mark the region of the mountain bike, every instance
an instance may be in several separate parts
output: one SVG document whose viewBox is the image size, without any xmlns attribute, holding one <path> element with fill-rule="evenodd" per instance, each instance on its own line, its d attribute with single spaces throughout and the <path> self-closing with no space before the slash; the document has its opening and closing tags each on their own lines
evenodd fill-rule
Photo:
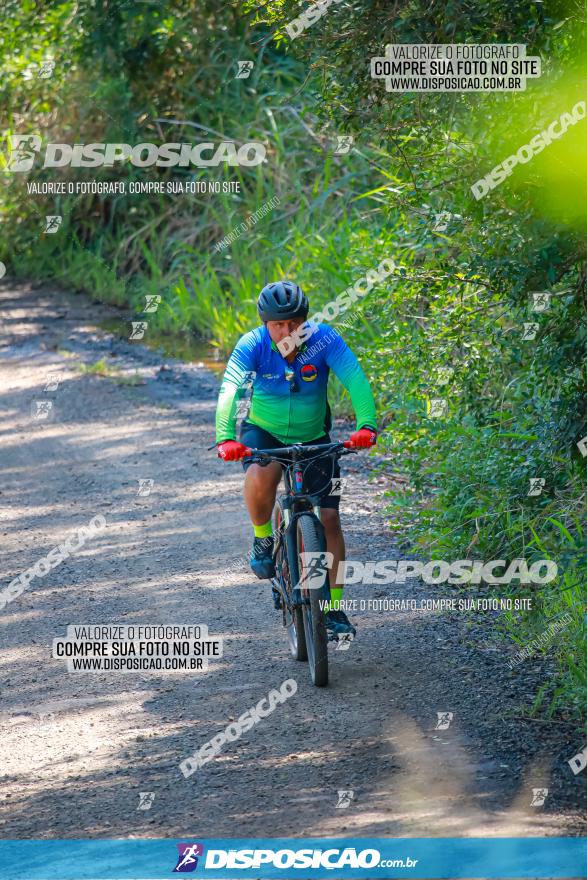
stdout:
<svg viewBox="0 0 587 880">
<path fill-rule="evenodd" d="M 282 613 L 291 655 L 298 661 L 308 661 L 313 683 L 320 688 L 328 684 L 328 635 L 325 625 L 321 603 L 330 601 L 330 593 L 325 536 L 320 517 L 320 496 L 306 492 L 304 476 L 306 467 L 320 458 L 330 458 L 333 466 L 338 457 L 357 452 L 347 442 L 306 445 L 299 444 L 275 449 L 250 449 L 251 461 L 261 465 L 276 461 L 284 466 L 285 492 L 276 499 L 274 518 L 274 558 L 276 574 L 272 581 L 273 590 Z M 337 640 L 333 634 L 329 640 Z"/>
</svg>

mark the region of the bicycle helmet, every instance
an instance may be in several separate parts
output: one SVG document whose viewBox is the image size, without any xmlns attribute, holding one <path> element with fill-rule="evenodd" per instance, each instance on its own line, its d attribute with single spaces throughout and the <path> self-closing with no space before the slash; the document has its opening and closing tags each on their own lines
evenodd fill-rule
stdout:
<svg viewBox="0 0 587 880">
<path fill-rule="evenodd" d="M 267 284 L 260 293 L 257 304 L 259 315 L 262 321 L 277 321 L 300 317 L 307 318 L 309 307 L 308 299 L 296 283 L 289 281 L 280 281 Z"/>
</svg>

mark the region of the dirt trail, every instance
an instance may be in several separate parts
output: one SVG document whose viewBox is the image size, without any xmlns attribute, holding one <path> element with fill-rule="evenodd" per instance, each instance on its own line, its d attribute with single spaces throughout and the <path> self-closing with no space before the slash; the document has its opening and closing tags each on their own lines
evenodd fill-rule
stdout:
<svg viewBox="0 0 587 880">
<path fill-rule="evenodd" d="M 566 762 L 585 745 L 572 727 L 512 719 L 552 672 L 547 661 L 528 661 L 510 672 L 506 650 L 492 640 L 489 618 L 469 629 L 470 615 L 357 612 L 359 636 L 349 651 L 331 653 L 331 687 L 321 691 L 312 687 L 306 665 L 291 661 L 267 584 L 253 579 L 245 563 L 251 531 L 241 502 L 241 467 L 222 464 L 210 451 L 217 379 L 200 366 L 169 362 L 139 344 L 116 340 L 95 328 L 108 309 L 54 290 L 3 285 L 0 359 L 2 588 L 99 512 L 107 519 L 104 531 L 0 611 L 1 653 L 1 837 L 170 837 L 197 833 L 198 838 L 229 836 L 452 836 L 586 834 L 586 773 L 574 777 Z M 67 674 L 64 663 L 50 658 L 51 644 L 71 624 L 125 624 L 204 624 L 224 638 L 224 656 L 203 672 Z M 349 559 L 397 558 L 381 509 L 382 484 L 366 482 L 371 465 L 364 458 L 350 467 L 342 507 Z M 183 778 L 178 764 L 288 677 L 297 679 L 298 693 L 190 778 Z M 394 586 L 349 588 L 349 597 L 434 595 L 432 586 Z M 104 357 L 115 374 L 109 379 L 80 370 Z M 47 421 L 32 417 L 35 401 L 54 402 Z M 531 808 L 532 787 L 549 787 L 545 805 Z M 439 710 L 454 713 L 448 730 L 435 730 Z M 338 790 L 353 790 L 354 798 L 346 808 L 337 808 Z M 151 809 L 138 810 L 139 792 L 154 792 Z M 155 480 L 149 496 L 137 495 L 139 480 Z M 61 374 L 57 390 L 45 391 L 48 374 Z M 136 376 L 145 384 L 122 384 Z"/>
</svg>

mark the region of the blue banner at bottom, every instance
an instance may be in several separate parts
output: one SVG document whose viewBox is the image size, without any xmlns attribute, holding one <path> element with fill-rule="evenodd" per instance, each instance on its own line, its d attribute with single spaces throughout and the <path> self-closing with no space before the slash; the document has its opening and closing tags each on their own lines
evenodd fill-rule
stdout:
<svg viewBox="0 0 587 880">
<path fill-rule="evenodd" d="M 312 880 L 325 877 L 370 880 L 377 878 L 446 878 L 450 880 L 481 878 L 578 878 L 587 878 L 587 840 L 583 838 L 380 838 L 316 839 L 308 838 L 218 839 L 184 838 L 180 840 L 26 840 L 0 841 L 0 879 L 5 880 L 163 880 L 181 875 L 222 880 L 256 878 Z"/>
</svg>

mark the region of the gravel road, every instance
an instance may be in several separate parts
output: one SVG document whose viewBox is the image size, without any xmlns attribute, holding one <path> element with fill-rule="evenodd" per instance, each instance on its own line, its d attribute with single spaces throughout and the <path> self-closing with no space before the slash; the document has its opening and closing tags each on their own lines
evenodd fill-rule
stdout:
<svg viewBox="0 0 587 880">
<path fill-rule="evenodd" d="M 335 836 L 482 836 L 585 835 L 587 828 L 586 772 L 574 776 L 566 761 L 587 745 L 573 724 L 526 721 L 521 713 L 553 672 L 548 660 L 527 660 L 511 671 L 506 662 L 513 652 L 494 636 L 491 615 L 358 611 L 358 638 L 348 651 L 331 652 L 331 687 L 320 691 L 312 686 L 306 665 L 291 660 L 267 583 L 255 580 L 245 566 L 251 532 L 241 499 L 242 469 L 219 461 L 210 447 L 218 379 L 200 364 L 185 364 L 97 329 L 114 310 L 48 287 L 2 284 L 1 289 L 0 359 L 2 588 L 99 513 L 107 527 L 47 575 L 34 578 L 25 592 L 1 610 L 1 836 L 13 838 Z M 205 624 L 225 641 L 223 657 L 211 660 L 207 671 L 67 673 L 64 661 L 51 658 L 51 644 L 72 624 Z M 347 466 L 342 512 L 350 559 L 398 558 L 381 501 L 387 478 L 372 473 L 378 458 L 363 456 Z M 297 680 L 298 692 L 188 779 L 180 772 L 179 763 L 289 677 Z M 436 596 L 435 587 L 420 584 L 348 588 L 350 598 Z M 531 806 L 533 787 L 550 789 L 543 806 Z M 438 712 L 454 713 L 448 729 L 436 729 Z M 103 358 L 111 368 L 107 377 L 87 369 Z M 141 480 L 153 480 L 150 493 L 138 495 Z M 352 791 L 341 803 L 337 792 Z"/>
</svg>

